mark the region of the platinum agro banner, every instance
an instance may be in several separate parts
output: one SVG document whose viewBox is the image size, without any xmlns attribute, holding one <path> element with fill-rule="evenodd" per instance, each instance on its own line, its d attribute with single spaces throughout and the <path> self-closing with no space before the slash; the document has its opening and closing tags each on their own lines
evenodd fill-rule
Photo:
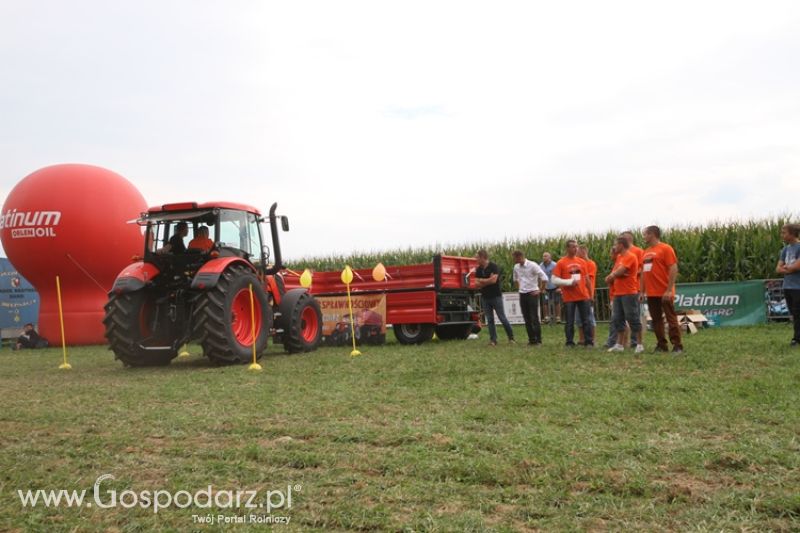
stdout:
<svg viewBox="0 0 800 533">
<path fill-rule="evenodd" d="M 676 288 L 675 307 L 681 310 L 699 310 L 709 319 L 709 325 L 722 326 L 733 326 L 763 324 L 767 322 L 764 279 L 755 281 L 733 282 L 677 284 Z"/>
<path fill-rule="evenodd" d="M 38 324 L 39 311 L 39 295 L 31 284 L 21 276 L 6 258 L 0 258 L 0 330 L 21 330 L 26 323 Z M 5 339 L 10 335 L 3 335 Z"/>
</svg>

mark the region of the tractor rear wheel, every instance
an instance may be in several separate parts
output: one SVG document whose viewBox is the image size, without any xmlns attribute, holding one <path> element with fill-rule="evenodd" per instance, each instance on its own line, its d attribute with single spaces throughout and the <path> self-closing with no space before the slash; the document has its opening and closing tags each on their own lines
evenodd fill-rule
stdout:
<svg viewBox="0 0 800 533">
<path fill-rule="evenodd" d="M 323 325 L 321 310 L 318 301 L 305 289 L 293 289 L 284 294 L 278 309 L 281 315 L 276 324 L 283 332 L 281 337 L 284 348 L 288 353 L 309 352 L 315 350 L 321 341 Z"/>
<path fill-rule="evenodd" d="M 462 340 L 467 339 L 472 330 L 473 325 L 471 323 L 466 325 L 438 325 L 435 330 L 437 337 L 441 340 Z"/>
<path fill-rule="evenodd" d="M 432 339 L 434 331 L 434 324 L 395 324 L 393 328 L 395 336 L 400 343 L 408 345 L 413 344 L 421 344 Z"/>
<path fill-rule="evenodd" d="M 202 294 L 196 302 L 193 314 L 193 331 L 203 348 L 204 354 L 211 360 L 219 364 L 240 364 L 250 362 L 253 356 L 253 334 L 256 339 L 256 359 L 260 357 L 267 345 L 272 315 L 267 296 L 257 276 L 248 268 L 241 266 L 232 266 L 223 272 L 216 285 Z M 252 289 L 254 306 L 251 310 L 250 285 Z"/>
<path fill-rule="evenodd" d="M 140 349 L 139 345 L 145 343 L 170 345 L 169 338 L 160 342 L 153 338 L 156 327 L 156 307 L 153 295 L 140 291 L 130 293 L 113 294 L 105 307 L 104 323 L 105 327 L 105 335 L 116 358 L 122 361 L 125 366 L 135 367 L 158 366 L 168 365 L 177 355 L 177 349 L 162 349 L 150 351 Z"/>
</svg>

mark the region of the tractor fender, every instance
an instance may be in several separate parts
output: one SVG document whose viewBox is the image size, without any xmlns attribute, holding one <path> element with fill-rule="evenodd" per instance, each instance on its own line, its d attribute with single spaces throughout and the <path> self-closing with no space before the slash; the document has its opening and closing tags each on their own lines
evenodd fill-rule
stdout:
<svg viewBox="0 0 800 533">
<path fill-rule="evenodd" d="M 117 277 L 114 282 L 111 292 L 116 294 L 129 293 L 139 290 L 158 275 L 160 271 L 155 265 L 140 261 L 127 266 Z"/>
<path fill-rule="evenodd" d="M 255 273 L 258 273 L 251 263 L 239 257 L 221 257 L 209 261 L 202 266 L 197 272 L 192 280 L 191 289 L 205 290 L 216 286 L 220 276 L 228 267 L 234 264 L 242 264 Z"/>
</svg>

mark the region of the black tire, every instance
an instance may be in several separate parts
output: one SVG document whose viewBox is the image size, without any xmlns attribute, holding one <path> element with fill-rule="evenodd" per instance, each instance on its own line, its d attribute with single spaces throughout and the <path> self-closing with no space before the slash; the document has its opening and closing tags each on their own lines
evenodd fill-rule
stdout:
<svg viewBox="0 0 800 533">
<path fill-rule="evenodd" d="M 432 339 L 434 331 L 434 324 L 394 324 L 393 328 L 395 336 L 400 343 L 408 345 L 413 344 L 421 344 Z"/>
<path fill-rule="evenodd" d="M 177 356 L 177 349 L 155 351 L 150 352 L 139 349 L 138 345 L 152 336 L 154 326 L 149 323 L 154 319 L 154 312 L 155 306 L 152 295 L 148 294 L 143 291 L 112 295 L 105 307 L 105 316 L 103 321 L 105 326 L 105 335 L 114 354 L 116 359 L 121 360 L 125 366 L 133 367 L 166 366 Z M 170 339 L 165 339 L 157 344 L 171 345 Z"/>
<path fill-rule="evenodd" d="M 276 320 L 276 327 L 283 330 L 281 340 L 285 350 L 289 353 L 311 352 L 317 349 L 322 337 L 323 323 L 321 310 L 318 301 L 305 289 L 292 289 L 284 294 L 278 307 L 281 316 Z"/>
<path fill-rule="evenodd" d="M 473 324 L 461 325 L 444 325 L 436 326 L 436 335 L 441 340 L 462 340 L 467 339 L 472 330 Z"/>
<path fill-rule="evenodd" d="M 252 361 L 252 324 L 249 297 L 249 288 L 252 283 L 256 317 L 256 322 L 260 322 L 260 330 L 257 330 L 256 349 L 256 359 L 260 358 L 267 345 L 272 317 L 272 312 L 266 293 L 254 272 L 248 268 L 239 265 L 230 267 L 223 272 L 215 286 L 209 289 L 198 298 L 194 308 L 192 320 L 194 333 L 203 348 L 204 355 L 214 362 L 220 364 L 243 364 Z"/>
</svg>

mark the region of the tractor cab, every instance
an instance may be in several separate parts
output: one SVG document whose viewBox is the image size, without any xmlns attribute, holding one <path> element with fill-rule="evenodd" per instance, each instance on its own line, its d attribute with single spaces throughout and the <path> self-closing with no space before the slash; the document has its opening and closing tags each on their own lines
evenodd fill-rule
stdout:
<svg viewBox="0 0 800 533">
<path fill-rule="evenodd" d="M 227 203 L 178 203 L 152 208 L 143 214 L 137 222 L 144 227 L 145 239 L 144 261 L 158 267 L 161 272 L 187 276 L 192 275 L 211 259 L 237 257 L 249 263 L 261 275 L 267 273 L 270 256 L 270 247 L 264 243 L 260 224 L 265 221 L 258 210 L 246 205 Z M 277 231 L 273 231 L 273 247 L 276 251 L 276 265 L 279 270 L 280 252 Z M 270 223 L 278 222 L 273 207 L 270 213 Z M 285 217 L 281 217 L 284 228 L 289 227 Z M 181 230 L 184 226 L 188 228 L 183 236 Z"/>
</svg>

